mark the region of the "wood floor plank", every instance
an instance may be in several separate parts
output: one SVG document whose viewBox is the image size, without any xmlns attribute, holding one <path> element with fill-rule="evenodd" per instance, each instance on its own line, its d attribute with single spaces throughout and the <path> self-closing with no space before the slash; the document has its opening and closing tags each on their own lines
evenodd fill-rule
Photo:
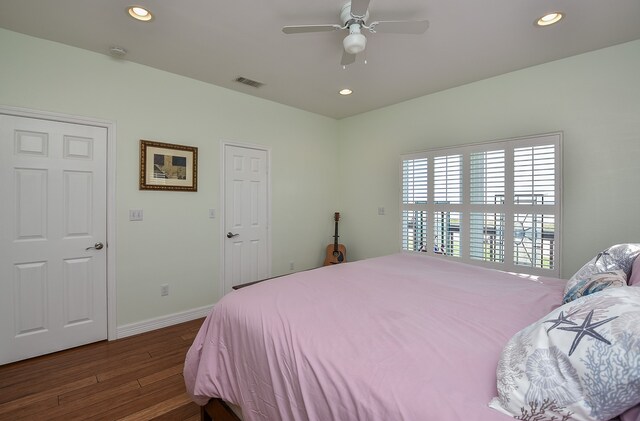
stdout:
<svg viewBox="0 0 640 421">
<path fill-rule="evenodd" d="M 136 380 L 131 382 L 122 384 L 85 397 L 84 399 L 72 401 L 64 405 L 59 405 L 54 409 L 50 409 L 42 414 L 47 420 L 62 419 L 78 419 L 71 415 L 72 414 L 84 413 L 86 408 L 101 404 L 108 401 L 110 402 L 119 400 L 123 396 L 132 391 L 138 391 L 140 387 Z"/>
<path fill-rule="evenodd" d="M 177 374 L 182 374 L 184 366 L 183 364 L 178 364 L 169 368 L 138 379 L 138 381 L 142 387 L 146 386 L 152 383 L 159 381 Z"/>
<path fill-rule="evenodd" d="M 41 372 L 39 376 L 20 376 L 18 383 L 12 385 L 5 388 L 0 389 L 0 401 L 14 400 L 29 394 L 48 390 L 61 382 L 85 379 L 88 376 L 95 376 L 97 370 L 104 371 L 109 371 L 124 365 L 130 367 L 136 363 L 142 361 L 148 361 L 151 357 L 148 352 L 138 352 L 130 355 L 125 358 L 105 358 L 100 360 L 92 361 L 88 363 L 79 361 L 77 365 L 58 369 L 52 368 L 45 372 Z"/>
<path fill-rule="evenodd" d="M 127 416 L 139 411 L 142 408 L 146 408 L 168 399 L 179 395 L 185 393 L 184 380 L 181 375 L 176 375 L 158 382 L 151 384 L 139 390 L 139 395 L 127 397 L 117 404 L 110 407 L 108 411 L 103 411 L 92 417 L 92 421 L 110 421 Z"/>
<path fill-rule="evenodd" d="M 54 408 L 58 407 L 58 400 L 57 396 L 49 396 L 40 400 L 31 402 L 27 405 L 20 405 L 4 413 L 0 413 L 0 421 L 14 421 L 18 419 L 30 419 L 35 420 L 34 414 Z"/>
<path fill-rule="evenodd" d="M 190 401 L 186 394 L 182 372 L 185 355 L 204 320 L 200 319 L 111 342 L 104 341 L 32 359 L 0 366 L 0 421 L 39 420 L 77 420 L 154 419 L 158 421 L 174 421 L 194 420 L 199 418 L 199 407 Z"/>
<path fill-rule="evenodd" d="M 120 421 L 143 421 L 150 420 L 154 418 L 168 413 L 182 406 L 186 405 L 191 401 L 189 397 L 186 393 L 180 395 L 152 406 L 120 419 Z"/>
<path fill-rule="evenodd" d="M 55 397 L 57 403 L 59 394 L 79 389 L 83 387 L 97 383 L 97 379 L 94 375 L 86 378 L 61 385 L 42 392 L 35 393 L 7 402 L 0 404 L 0 414 L 6 413 L 31 405 L 35 405 L 52 397 Z"/>
<path fill-rule="evenodd" d="M 163 356 L 164 357 L 153 358 L 135 365 L 122 366 L 112 370 L 102 371 L 97 374 L 98 381 L 100 382 L 120 376 L 127 375 L 131 378 L 141 378 L 174 366 L 178 364 L 184 363 L 184 358 L 187 351 L 179 351 Z"/>
<path fill-rule="evenodd" d="M 196 420 L 200 420 L 200 407 L 191 401 L 186 404 L 166 413 L 153 418 L 151 421 L 174 421 L 179 420 L 183 421 L 191 419 L 195 417 Z"/>
<path fill-rule="evenodd" d="M 193 331 L 191 332 L 190 332 L 181 336 L 181 340 L 182 338 L 185 342 L 186 341 L 192 342 L 195 338 L 197 334 L 197 331 Z"/>
<path fill-rule="evenodd" d="M 140 389 L 140 385 L 137 380 L 131 380 L 127 381 L 116 381 L 97 383 L 81 389 L 59 395 L 58 399 L 60 407 L 67 411 L 73 410 L 69 408 L 86 406 L 94 402 L 98 402 L 127 392 L 133 390 Z"/>
</svg>

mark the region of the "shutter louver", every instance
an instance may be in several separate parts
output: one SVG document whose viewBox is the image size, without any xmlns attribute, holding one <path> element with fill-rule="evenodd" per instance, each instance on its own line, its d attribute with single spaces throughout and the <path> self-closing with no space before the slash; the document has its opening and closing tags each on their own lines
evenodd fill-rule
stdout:
<svg viewBox="0 0 640 421">
<path fill-rule="evenodd" d="M 470 202 L 473 204 L 499 204 L 504 202 L 505 186 L 505 154 L 504 150 L 495 150 L 497 151 L 480 152 L 471 154 L 470 163 L 470 180 L 471 198 Z"/>
<path fill-rule="evenodd" d="M 414 204 L 427 203 L 428 197 L 428 159 L 424 158 L 420 159 L 403 160 L 403 204 Z"/>
<path fill-rule="evenodd" d="M 504 214 L 500 213 L 484 213 L 470 212 L 470 258 L 490 262 L 504 262 Z"/>
<path fill-rule="evenodd" d="M 458 204 L 462 203 L 462 155 L 458 154 L 456 155 L 440 156 L 434 158 L 433 168 L 434 188 L 434 203 Z"/>
<path fill-rule="evenodd" d="M 542 146 L 523 147 L 514 149 L 514 204 L 555 205 L 555 145 L 544 145 Z"/>
<path fill-rule="evenodd" d="M 402 214 L 402 234 L 403 250 L 426 252 L 427 242 L 427 211 L 409 211 L 405 210 Z"/>
<path fill-rule="evenodd" d="M 444 212 L 436 211 L 434 217 L 434 252 L 437 254 L 443 254 L 449 256 L 460 257 L 461 250 L 460 247 L 460 221 L 461 217 L 459 212 Z"/>
</svg>

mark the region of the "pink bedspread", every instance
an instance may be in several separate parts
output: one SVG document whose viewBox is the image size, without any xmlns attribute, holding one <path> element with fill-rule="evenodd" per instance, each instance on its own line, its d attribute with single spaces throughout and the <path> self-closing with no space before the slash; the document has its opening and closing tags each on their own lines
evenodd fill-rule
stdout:
<svg viewBox="0 0 640 421">
<path fill-rule="evenodd" d="M 218 397 L 241 406 L 245 420 L 333 420 L 504 421 L 511 419 L 486 406 L 496 393 L 496 367 L 502 348 L 513 334 L 560 305 L 565 281 L 546 278 L 534 280 L 506 273 L 416 254 L 398 254 L 322 268 L 271 280 L 235 291 L 223 297 L 208 316 L 187 355 L 184 372 L 188 393 L 202 406 L 211 397 Z"/>
</svg>

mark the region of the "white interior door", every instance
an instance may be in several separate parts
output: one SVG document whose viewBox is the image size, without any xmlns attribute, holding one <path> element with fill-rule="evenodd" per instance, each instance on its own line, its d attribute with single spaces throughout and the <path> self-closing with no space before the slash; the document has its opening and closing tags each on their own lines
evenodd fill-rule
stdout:
<svg viewBox="0 0 640 421">
<path fill-rule="evenodd" d="M 106 243 L 106 196 L 107 128 L 0 114 L 0 205 L 2 226 L 0 233 L 0 364 L 6 363 L 105 339 L 107 335 Z"/>
<path fill-rule="evenodd" d="M 233 286 L 262 279 L 269 277 L 270 269 L 269 222 L 268 152 L 262 149 L 224 144 L 224 151 L 224 249 L 224 280 L 225 292 L 229 292 Z"/>
</svg>

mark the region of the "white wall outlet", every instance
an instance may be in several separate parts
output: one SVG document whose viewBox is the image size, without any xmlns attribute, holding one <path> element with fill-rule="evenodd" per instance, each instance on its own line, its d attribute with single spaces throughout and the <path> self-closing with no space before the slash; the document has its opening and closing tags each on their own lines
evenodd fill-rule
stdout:
<svg viewBox="0 0 640 421">
<path fill-rule="evenodd" d="M 378 215 L 385 215 L 385 208 L 383 207 L 378 207 Z"/>
<path fill-rule="evenodd" d="M 292 270 L 293 271 L 295 267 L 295 265 L 293 261 L 292 260 L 289 264 L 289 270 Z"/>
<path fill-rule="evenodd" d="M 215 209 L 209 209 L 209 218 L 214 219 L 216 217 L 216 213 Z"/>
<path fill-rule="evenodd" d="M 130 209 L 129 212 L 129 220 L 132 221 L 142 221 L 143 219 L 143 210 L 141 209 Z"/>
<path fill-rule="evenodd" d="M 169 294 L 169 286 L 168 284 L 164 284 L 162 285 L 161 286 L 161 296 L 168 296 Z"/>
</svg>

